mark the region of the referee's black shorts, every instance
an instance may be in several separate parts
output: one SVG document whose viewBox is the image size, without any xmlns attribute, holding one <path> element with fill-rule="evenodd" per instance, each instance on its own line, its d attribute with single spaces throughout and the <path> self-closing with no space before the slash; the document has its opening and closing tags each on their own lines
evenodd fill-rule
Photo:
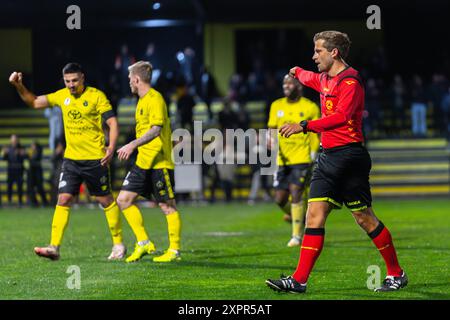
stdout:
<svg viewBox="0 0 450 320">
<path fill-rule="evenodd" d="M 341 208 L 343 203 L 352 211 L 358 211 L 370 207 L 372 200 L 369 181 L 369 175 L 371 167 L 371 158 L 366 148 L 359 143 L 354 143 L 334 148 L 326 149 L 319 155 L 311 180 L 309 202 L 325 201 L 334 204 L 336 208 Z"/>
</svg>

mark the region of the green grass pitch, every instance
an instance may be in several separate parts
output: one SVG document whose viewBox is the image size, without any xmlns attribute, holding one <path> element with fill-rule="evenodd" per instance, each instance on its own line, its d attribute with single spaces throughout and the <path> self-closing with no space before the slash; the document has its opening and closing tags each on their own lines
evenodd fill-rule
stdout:
<svg viewBox="0 0 450 320">
<path fill-rule="evenodd" d="M 309 280 L 307 293 L 303 295 L 281 294 L 270 290 L 264 283 L 265 279 L 294 272 L 297 263 L 299 248 L 286 248 L 291 226 L 282 220 L 282 215 L 274 204 L 260 204 L 253 206 L 242 204 L 195 206 L 179 206 L 183 221 L 182 238 L 182 262 L 167 264 L 155 264 L 148 255 L 138 263 L 128 264 L 121 261 L 109 262 L 106 258 L 110 252 L 111 242 L 103 212 L 98 209 L 73 209 L 61 250 L 62 258 L 55 262 L 34 256 L 33 246 L 48 244 L 53 209 L 0 209 L 0 299 L 148 299 L 153 300 L 242 299 L 258 300 L 287 299 L 450 299 L 449 267 L 450 263 L 450 199 L 419 199 L 414 200 L 379 200 L 374 202 L 374 210 L 392 233 L 401 264 L 408 273 L 410 283 L 405 289 L 391 293 L 374 293 L 367 288 L 367 268 L 372 265 L 380 266 L 383 278 L 385 271 L 383 260 L 368 237 L 355 223 L 347 209 L 333 211 L 327 223 L 324 249 Z M 146 229 L 159 250 L 164 250 L 168 243 L 165 217 L 158 209 L 143 209 Z M 69 289 L 66 284 L 71 274 L 66 271 L 73 265 L 79 266 L 81 274 L 81 289 Z M 124 237 L 130 253 L 133 248 L 134 237 L 127 223 L 123 220 Z"/>
</svg>

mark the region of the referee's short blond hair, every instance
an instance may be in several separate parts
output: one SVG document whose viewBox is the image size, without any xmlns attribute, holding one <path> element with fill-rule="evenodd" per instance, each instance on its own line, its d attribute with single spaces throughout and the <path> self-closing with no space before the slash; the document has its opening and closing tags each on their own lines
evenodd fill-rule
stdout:
<svg viewBox="0 0 450 320">
<path fill-rule="evenodd" d="M 138 76 L 141 80 L 142 81 L 146 83 L 150 83 L 151 81 L 153 68 L 150 62 L 146 61 L 139 61 L 128 67 L 129 73 Z"/>
</svg>

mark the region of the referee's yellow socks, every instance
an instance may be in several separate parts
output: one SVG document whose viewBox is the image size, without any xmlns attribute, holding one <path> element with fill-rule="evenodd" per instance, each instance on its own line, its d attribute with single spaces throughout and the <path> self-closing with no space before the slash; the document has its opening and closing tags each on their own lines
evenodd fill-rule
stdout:
<svg viewBox="0 0 450 320">
<path fill-rule="evenodd" d="M 119 244 L 123 243 L 122 233 L 122 229 L 120 217 L 120 210 L 115 201 L 111 204 L 111 205 L 106 208 L 104 208 L 105 215 L 108 223 L 109 228 L 112 238 L 113 244 Z"/>
<path fill-rule="evenodd" d="M 166 214 L 166 216 L 168 227 L 169 245 L 169 249 L 176 250 L 180 250 L 180 244 L 181 226 L 181 222 L 180 215 L 178 211 L 168 214 Z"/>
<path fill-rule="evenodd" d="M 131 206 L 123 210 L 124 215 L 127 221 L 136 237 L 137 241 L 137 242 L 149 240 L 149 238 L 145 230 L 143 219 L 142 215 L 139 209 L 136 205 L 131 205 Z"/>
<path fill-rule="evenodd" d="M 56 205 L 53 217 L 52 225 L 51 238 L 50 245 L 55 246 L 60 246 L 63 236 L 65 230 L 68 223 L 69 217 L 70 207 L 68 207 Z"/>
</svg>

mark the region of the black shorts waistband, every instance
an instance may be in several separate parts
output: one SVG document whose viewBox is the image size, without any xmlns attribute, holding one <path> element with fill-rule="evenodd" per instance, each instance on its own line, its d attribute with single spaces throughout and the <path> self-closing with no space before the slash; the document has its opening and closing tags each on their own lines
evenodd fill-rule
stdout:
<svg viewBox="0 0 450 320">
<path fill-rule="evenodd" d="M 363 144 L 360 142 L 354 142 L 356 143 L 351 143 L 340 146 L 335 147 L 331 148 L 323 148 L 323 152 L 325 153 L 329 153 L 338 151 L 345 150 L 353 148 L 364 148 Z"/>
</svg>

